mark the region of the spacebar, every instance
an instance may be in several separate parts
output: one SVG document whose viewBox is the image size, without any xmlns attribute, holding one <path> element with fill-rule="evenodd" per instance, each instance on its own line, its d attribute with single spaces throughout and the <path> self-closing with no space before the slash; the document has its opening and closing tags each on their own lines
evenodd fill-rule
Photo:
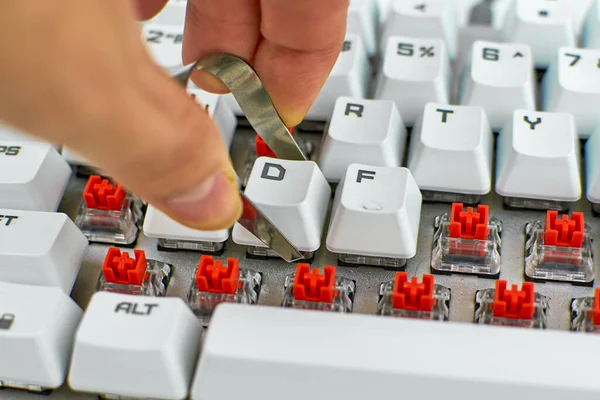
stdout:
<svg viewBox="0 0 600 400">
<path fill-rule="evenodd" d="M 592 334 L 577 334 L 565 331 L 545 331 L 459 323 L 444 323 L 362 315 L 348 315 L 257 306 L 221 305 L 213 316 L 203 348 L 192 391 L 192 399 L 213 400 L 256 398 L 267 400 L 342 399 L 347 400 L 410 398 L 426 399 L 497 400 L 534 398 L 547 400 L 582 399 L 597 399 L 600 394 L 600 381 L 597 377 L 597 362 L 600 358 L 600 336 Z"/>
</svg>

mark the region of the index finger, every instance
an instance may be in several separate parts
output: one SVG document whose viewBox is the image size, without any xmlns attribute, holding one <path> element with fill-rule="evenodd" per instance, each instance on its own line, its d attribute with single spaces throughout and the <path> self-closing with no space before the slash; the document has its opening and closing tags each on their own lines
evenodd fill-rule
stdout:
<svg viewBox="0 0 600 400">
<path fill-rule="evenodd" d="M 190 0 L 187 16 L 186 37 L 184 41 L 184 63 L 190 63 L 212 52 L 225 52 L 240 56 L 253 65 L 269 92 L 280 114 L 288 126 L 295 126 L 301 121 L 322 87 L 338 57 L 344 39 L 348 6 L 348 0 L 304 0 L 300 2 L 285 0 L 227 0 L 216 2 L 212 0 Z"/>
</svg>

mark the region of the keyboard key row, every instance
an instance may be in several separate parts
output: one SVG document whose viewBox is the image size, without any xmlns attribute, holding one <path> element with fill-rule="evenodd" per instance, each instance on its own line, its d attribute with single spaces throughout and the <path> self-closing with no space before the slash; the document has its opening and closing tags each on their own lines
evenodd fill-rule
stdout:
<svg viewBox="0 0 600 400">
<path fill-rule="evenodd" d="M 324 321 L 365 321 L 341 337 L 355 334 L 357 327 L 389 326 L 429 321 L 423 328 L 426 338 L 440 330 L 464 329 L 464 333 L 486 330 L 485 338 L 501 333 L 504 341 L 513 334 L 521 339 L 533 335 L 539 341 L 565 332 L 549 331 L 542 336 L 531 332 L 548 327 L 549 298 L 536 290 L 533 283 L 525 282 L 520 287 L 499 279 L 494 286 L 476 290 L 473 322 L 480 326 L 439 323 L 448 320 L 451 308 L 451 288 L 436 283 L 432 274 L 409 278 L 405 272 L 397 273 L 393 280 L 380 283 L 377 311 L 378 318 L 357 315 L 339 320 L 335 315 L 352 312 L 355 289 L 355 281 L 337 275 L 334 267 L 324 267 L 322 273 L 306 264 L 299 264 L 295 273 L 287 276 L 283 294 L 283 311 L 228 299 L 228 293 L 235 293 L 236 281 L 225 277 L 223 273 L 240 275 L 241 269 L 230 263 L 224 272 L 222 265 L 201 263 L 198 270 L 205 274 L 196 278 L 200 296 L 187 305 L 181 298 L 141 296 L 101 290 L 93 295 L 84 314 L 74 301 L 59 289 L 0 283 L 0 349 L 4 355 L 0 364 L 0 386 L 42 392 L 58 388 L 67 379 L 70 386 L 77 391 L 99 394 L 105 397 L 166 398 L 170 399 L 207 398 L 209 386 L 208 374 L 215 369 L 205 367 L 215 355 L 214 341 L 231 331 L 239 335 L 243 331 L 246 342 L 254 330 L 265 328 L 272 334 L 276 322 L 279 328 L 292 325 L 307 330 L 300 337 L 314 337 L 324 325 L 307 323 L 306 317 L 317 318 L 310 310 L 318 310 Z M 573 332 L 600 333 L 600 288 L 593 295 L 573 299 L 570 308 L 573 315 L 570 328 Z M 203 335 L 203 323 L 198 312 L 212 300 L 212 316 L 207 335 Z M 286 354 L 286 360 L 296 360 L 288 353 L 303 341 L 296 341 Z M 581 344 L 593 336 L 579 335 L 575 340 Z M 469 339 L 461 349 L 461 355 L 474 344 Z M 236 315 L 224 321 L 222 316 L 236 309 Z M 239 341 L 226 341 L 228 350 Z M 277 321 L 265 317 L 277 312 Z M 239 361 L 228 367 L 228 373 L 237 365 Z M 458 343 L 463 336 L 459 335 L 452 341 Z M 238 357 L 241 346 L 231 356 Z M 312 365 L 322 358 L 311 358 Z M 262 353 L 272 345 L 260 347 Z M 429 340 L 429 346 L 439 341 Z M 290 308 L 304 311 L 299 314 Z M 351 361 L 358 356 L 353 352 Z"/>
</svg>

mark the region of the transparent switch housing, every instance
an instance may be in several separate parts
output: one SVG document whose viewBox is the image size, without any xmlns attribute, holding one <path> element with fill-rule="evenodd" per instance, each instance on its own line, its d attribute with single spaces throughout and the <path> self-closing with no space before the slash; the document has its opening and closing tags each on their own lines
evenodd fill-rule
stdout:
<svg viewBox="0 0 600 400">
<path fill-rule="evenodd" d="M 7 380 L 0 380 L 0 389 L 12 389 L 30 392 L 39 395 L 47 395 L 51 393 L 53 389 L 37 385 L 28 384 L 20 382 L 13 381 Z"/>
<path fill-rule="evenodd" d="M 196 251 L 206 253 L 218 253 L 222 252 L 225 246 L 225 242 L 207 242 L 184 240 L 180 240 L 163 238 L 159 238 L 157 242 L 159 250 L 171 250 Z"/>
<path fill-rule="evenodd" d="M 596 289 L 595 297 L 586 297 L 574 298 L 571 303 L 571 318 L 570 329 L 577 332 L 600 333 L 600 289 Z"/>
<path fill-rule="evenodd" d="M 113 244 L 130 245 L 135 242 L 138 234 L 143 216 L 144 202 L 133 196 L 128 196 L 120 210 L 104 210 L 88 208 L 85 203 L 82 204 L 77 215 L 75 223 L 88 239 L 91 242 L 95 242 Z"/>
<path fill-rule="evenodd" d="M 405 318 L 422 319 L 444 321 L 449 319 L 449 305 L 451 297 L 450 289 L 442 285 L 434 284 L 433 291 L 433 297 L 435 302 L 431 310 L 415 310 L 394 308 L 393 299 L 395 281 L 391 280 L 380 284 L 378 308 L 377 315 Z"/>
<path fill-rule="evenodd" d="M 165 296 L 172 273 L 173 267 L 169 264 L 160 261 L 148 259 L 146 262 L 147 267 L 141 284 L 107 282 L 105 275 L 101 273 L 97 283 L 96 290 L 125 294 L 151 296 L 160 297 Z"/>
<path fill-rule="evenodd" d="M 428 190 L 422 190 L 423 201 L 428 202 L 433 202 L 452 203 L 457 202 L 469 204 L 477 204 L 483 199 L 482 195 L 459 193 L 448 192 Z"/>
<path fill-rule="evenodd" d="M 335 277 L 333 288 L 334 295 L 331 302 L 327 301 L 323 301 L 299 300 L 294 297 L 294 285 L 296 273 L 286 276 L 284 287 L 284 299 L 281 307 L 293 308 L 348 313 L 352 312 L 354 299 L 355 295 L 356 285 L 354 281 L 343 277 Z"/>
<path fill-rule="evenodd" d="M 476 292 L 476 302 L 475 321 L 476 323 L 493 325 L 519 327 L 525 328 L 544 329 L 547 327 L 547 313 L 549 306 L 549 298 L 539 293 L 535 292 L 533 301 L 534 309 L 532 318 L 510 318 L 494 316 L 494 302 L 496 289 L 483 289 Z"/>
<path fill-rule="evenodd" d="M 259 298 L 262 280 L 262 274 L 256 271 L 243 268 L 239 270 L 239 278 L 236 291 L 232 294 L 226 293 L 217 293 L 206 291 L 200 291 L 196 284 L 192 284 L 188 296 L 188 305 L 204 326 L 207 326 L 214 311 L 217 306 L 222 303 L 257 304 Z"/>
<path fill-rule="evenodd" d="M 545 232 L 546 228 L 543 222 L 535 221 L 527 224 L 525 230 L 526 237 L 525 252 L 525 275 L 532 280 L 539 280 L 560 281 L 583 284 L 591 284 L 594 279 L 593 244 L 591 228 L 586 224 L 584 229 L 582 246 L 569 246 L 547 245 L 545 241 Z"/>
<path fill-rule="evenodd" d="M 371 256 L 359 255 L 340 253 L 338 255 L 338 259 L 341 265 L 359 265 L 381 267 L 395 269 L 401 269 L 405 267 L 408 259 L 397 258 L 383 257 Z"/>
<path fill-rule="evenodd" d="M 131 245 L 136 241 L 143 217 L 145 204 L 138 198 L 128 193 L 117 183 L 107 178 L 103 178 L 97 175 L 93 175 L 89 178 L 83 194 L 83 201 L 78 211 L 75 223 L 88 239 L 92 242 L 126 245 Z"/>
<path fill-rule="evenodd" d="M 434 225 L 435 230 L 433 239 L 432 262 L 431 269 L 438 272 L 461 273 L 496 276 L 500 273 L 501 260 L 502 232 L 502 222 L 492 216 L 487 225 L 489 232 L 485 240 L 451 237 L 449 228 L 451 221 L 449 213 L 445 213 L 435 218 Z"/>
<path fill-rule="evenodd" d="M 521 209 L 546 210 L 554 210 L 561 211 L 568 210 L 572 203 L 563 201 L 552 200 L 538 199 L 534 199 L 514 197 L 504 197 L 504 203 L 509 207 Z"/>
</svg>

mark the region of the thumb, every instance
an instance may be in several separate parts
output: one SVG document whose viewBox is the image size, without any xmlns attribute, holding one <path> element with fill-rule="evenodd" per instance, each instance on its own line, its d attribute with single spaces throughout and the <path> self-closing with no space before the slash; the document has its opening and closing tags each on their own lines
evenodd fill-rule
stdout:
<svg viewBox="0 0 600 400">
<path fill-rule="evenodd" d="M 207 112 L 159 68 L 149 62 L 137 69 L 148 76 L 141 77 L 120 102 L 128 105 L 121 112 L 117 111 L 108 121 L 109 127 L 103 127 L 102 131 L 92 130 L 74 139 L 70 145 L 112 176 L 131 191 L 182 224 L 201 230 L 216 230 L 230 227 L 239 217 L 242 208 L 236 176 L 229 158 L 228 151 L 214 122 Z"/>
<path fill-rule="evenodd" d="M 0 2 L 0 37 L 5 37 L 24 25 L 31 26 L 27 33 L 9 41 L 1 41 L 0 68 L 0 118 L 20 129 L 51 142 L 67 145 L 109 174 L 131 191 L 176 220 L 190 227 L 203 230 L 214 230 L 231 227 L 241 213 L 242 207 L 235 176 L 225 145 L 213 121 L 203 107 L 196 103 L 169 75 L 153 62 L 142 42 L 132 1 L 82 2 L 78 0 L 63 0 L 59 2 L 36 1 L 34 8 L 27 2 Z M 62 61 L 48 63 L 40 72 L 39 59 Z"/>
</svg>

